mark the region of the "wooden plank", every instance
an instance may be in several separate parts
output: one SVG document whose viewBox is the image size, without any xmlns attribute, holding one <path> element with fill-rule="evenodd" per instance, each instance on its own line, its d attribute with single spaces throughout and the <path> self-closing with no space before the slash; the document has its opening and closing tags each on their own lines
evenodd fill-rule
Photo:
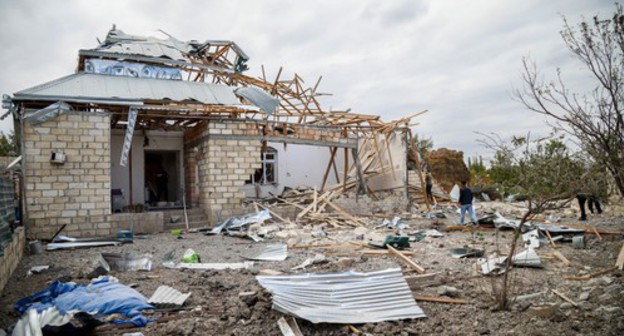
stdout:
<svg viewBox="0 0 624 336">
<path fill-rule="evenodd" d="M 552 289 L 550 290 L 564 300 L 572 304 L 573 306 L 578 307 L 578 304 L 572 300 L 568 298 L 568 297 L 554 289 Z"/>
<path fill-rule="evenodd" d="M 301 211 L 296 217 L 296 219 L 300 219 L 303 217 L 314 208 L 316 207 L 316 202 L 313 202 Z M 333 193 L 332 191 L 328 191 L 326 192 L 318 198 L 318 201 L 324 200 L 325 199 Z"/>
<path fill-rule="evenodd" d="M 423 296 L 419 295 L 414 295 L 415 300 L 419 301 L 436 302 L 443 303 L 464 304 L 468 304 L 469 302 L 465 300 L 460 299 L 456 299 L 444 297 Z"/>
<path fill-rule="evenodd" d="M 425 273 L 425 269 L 417 264 L 412 260 L 391 246 L 387 245 L 388 250 L 393 254 L 403 261 L 411 268 L 415 270 L 420 273 Z"/>
<path fill-rule="evenodd" d="M 326 199 L 326 203 L 337 212 L 337 213 L 351 221 L 356 225 L 366 225 L 366 223 L 354 217 L 330 201 Z"/>
<path fill-rule="evenodd" d="M 563 264 L 567 266 L 571 266 L 572 264 L 569 260 L 558 251 L 554 251 L 553 254 L 553 256 L 560 260 Z"/>
<path fill-rule="evenodd" d="M 620 251 L 615 265 L 619 270 L 623 270 L 624 266 L 624 243 Z"/>
<path fill-rule="evenodd" d="M 278 218 L 281 221 L 285 223 L 288 222 L 288 221 L 280 216 L 274 212 L 269 208 L 259 203 L 254 202 L 254 205 L 257 206 L 261 207 L 263 209 L 268 210 L 270 214 L 274 217 Z"/>
<path fill-rule="evenodd" d="M 553 248 L 556 248 L 557 247 L 554 242 L 551 235 L 550 234 L 548 230 L 543 231 L 546 233 L 547 237 L 548 238 L 550 243 Z"/>
<path fill-rule="evenodd" d="M 569 280 L 585 281 L 601 275 L 609 273 L 619 268 L 615 266 L 610 268 L 595 272 L 591 274 L 582 276 L 564 276 L 564 279 Z"/>
<path fill-rule="evenodd" d="M 288 321 L 286 317 L 282 317 L 278 320 L 278 324 L 280 331 L 281 331 L 283 336 L 303 336 L 303 335 L 298 326 L 295 319 L 292 317 L 288 317 Z"/>
</svg>

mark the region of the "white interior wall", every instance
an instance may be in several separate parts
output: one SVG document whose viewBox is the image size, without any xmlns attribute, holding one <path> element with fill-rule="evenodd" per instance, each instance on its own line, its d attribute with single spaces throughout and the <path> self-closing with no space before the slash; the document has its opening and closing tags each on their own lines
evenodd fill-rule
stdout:
<svg viewBox="0 0 624 336">
<path fill-rule="evenodd" d="M 111 189 L 122 189 L 124 194 L 124 205 L 129 205 L 129 190 L 130 168 L 132 171 L 132 204 L 144 204 L 146 198 L 144 185 L 145 163 L 144 150 L 156 150 L 179 151 L 179 190 L 183 190 L 184 186 L 183 162 L 183 132 L 146 131 L 146 134 L 149 139 L 149 146 L 144 147 L 144 133 L 140 130 L 135 130 L 131 150 L 131 165 L 129 161 L 128 167 L 123 167 L 119 165 L 121 152 L 125 135 L 125 130 L 121 130 L 113 129 L 111 133 Z"/>
<path fill-rule="evenodd" d="M 277 174 L 278 180 L 276 184 L 272 185 L 265 185 L 261 186 L 259 192 L 261 198 L 270 196 L 269 192 L 276 195 L 280 195 L 285 187 L 289 187 L 294 188 L 300 186 L 316 187 L 320 188 L 322 183 L 324 174 L 331 157 L 330 150 L 328 147 L 305 145 L 274 143 L 269 142 L 268 146 L 277 150 Z M 342 182 L 344 167 L 344 149 L 340 148 L 337 151 L 335 160 L 340 180 Z M 247 184 L 244 188 L 247 197 L 256 198 L 256 190 L 254 186 Z M 333 169 L 329 173 L 326 185 L 327 186 L 337 183 Z M 349 148 L 349 156 L 352 152 Z"/>
<path fill-rule="evenodd" d="M 381 153 L 383 165 L 388 168 L 388 171 L 367 180 L 367 184 L 373 191 L 404 187 L 405 186 L 406 170 L 407 172 L 406 148 L 403 136 L 400 132 L 387 137 L 384 135 L 380 135 L 377 137 L 378 147 Z M 394 173 L 389 169 L 392 165 L 394 168 Z M 386 145 L 386 139 L 388 139 L 388 145 Z"/>
</svg>

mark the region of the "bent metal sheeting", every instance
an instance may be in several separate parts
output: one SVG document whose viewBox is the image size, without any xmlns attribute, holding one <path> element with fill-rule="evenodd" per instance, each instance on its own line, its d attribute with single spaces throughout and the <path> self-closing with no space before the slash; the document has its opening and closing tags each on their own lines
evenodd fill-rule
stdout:
<svg viewBox="0 0 624 336">
<path fill-rule="evenodd" d="M 256 276 L 259 283 L 273 295 L 273 309 L 316 323 L 338 323 L 342 324 L 359 323 L 372 323 L 384 321 L 427 317 L 417 304 L 408 285 L 399 268 L 391 269 L 365 273 L 352 271 L 339 273 L 266 276 Z"/>
</svg>

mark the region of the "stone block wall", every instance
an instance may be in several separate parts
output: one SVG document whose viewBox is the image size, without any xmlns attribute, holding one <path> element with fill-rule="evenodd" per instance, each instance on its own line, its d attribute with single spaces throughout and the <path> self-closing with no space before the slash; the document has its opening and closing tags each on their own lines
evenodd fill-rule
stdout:
<svg viewBox="0 0 624 336">
<path fill-rule="evenodd" d="M 76 112 L 59 116 L 53 120 L 37 125 L 24 124 L 24 155 L 26 212 L 29 238 L 50 238 L 62 224 L 67 224 L 64 234 L 79 236 L 96 236 L 109 235 L 113 229 L 107 220 L 110 213 L 110 116 L 105 113 Z M 62 164 L 50 163 L 51 152 L 58 152 L 66 154 L 66 162 Z"/>
<path fill-rule="evenodd" d="M 23 256 L 25 244 L 25 232 L 23 227 L 18 227 L 13 234 L 13 240 L 9 245 L 5 247 L 3 256 L 0 256 L 0 294 Z"/>
</svg>

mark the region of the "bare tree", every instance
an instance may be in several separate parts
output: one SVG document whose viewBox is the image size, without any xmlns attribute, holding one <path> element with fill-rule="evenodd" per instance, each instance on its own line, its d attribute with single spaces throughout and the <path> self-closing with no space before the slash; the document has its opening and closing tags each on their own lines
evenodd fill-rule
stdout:
<svg viewBox="0 0 624 336">
<path fill-rule="evenodd" d="M 525 137 L 513 137 L 511 141 L 505 142 L 499 136 L 482 134 L 484 138 L 478 141 L 484 146 L 495 151 L 495 155 L 506 159 L 492 162 L 492 168 L 507 170 L 513 173 L 513 177 L 502 181 L 502 187 L 506 190 L 511 190 L 523 196 L 526 200 L 527 210 L 522 217 L 512 237 L 511 246 L 505 266 L 505 272 L 498 286 L 494 286 L 497 309 L 502 310 L 509 309 L 510 303 L 509 290 L 511 286 L 511 277 L 513 257 L 516 252 L 520 236 L 528 222 L 536 215 L 548 210 L 556 210 L 568 205 L 584 183 L 579 177 L 584 169 L 584 161 L 569 150 L 561 138 L 552 137 L 534 140 L 530 139 L 529 134 Z"/>
<path fill-rule="evenodd" d="M 571 92 L 562 77 L 561 70 L 557 69 L 556 80 L 546 82 L 541 79 L 535 63 L 523 57 L 523 88 L 514 90 L 514 96 L 530 110 L 547 116 L 554 122 L 554 126 L 577 138 L 581 147 L 599 164 L 605 167 L 610 173 L 621 196 L 624 196 L 624 121 L 623 117 L 624 101 L 624 18 L 622 6 L 617 3 L 615 13 L 611 19 L 601 19 L 596 16 L 589 22 L 584 21 L 576 26 L 571 26 L 565 18 L 561 36 L 567 47 L 576 58 L 581 61 L 596 83 L 592 91 L 581 95 Z"/>
</svg>

